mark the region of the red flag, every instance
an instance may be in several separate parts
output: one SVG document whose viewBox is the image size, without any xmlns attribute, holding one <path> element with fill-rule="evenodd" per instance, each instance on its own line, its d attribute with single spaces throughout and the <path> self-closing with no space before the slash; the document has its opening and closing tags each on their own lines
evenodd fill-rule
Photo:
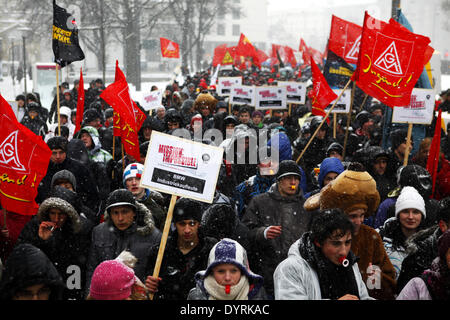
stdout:
<svg viewBox="0 0 450 320">
<path fill-rule="evenodd" d="M 352 80 L 367 94 L 377 99 L 381 102 L 391 107 L 400 106 L 405 106 L 410 103 L 412 91 L 423 70 L 424 66 L 430 59 L 433 53 L 434 49 L 427 44 L 431 43 L 429 38 L 411 32 L 392 19 L 387 23 L 373 18 L 366 11 L 364 21 L 359 55 L 357 68 L 353 75 Z"/>
<path fill-rule="evenodd" d="M 258 67 L 260 68 L 261 66 L 260 62 L 258 58 L 257 51 L 250 41 L 248 39 L 242 32 L 237 46 L 236 47 L 236 55 L 245 57 L 249 57 L 253 59 L 253 63 Z"/>
<path fill-rule="evenodd" d="M 118 62 L 116 62 L 116 77 L 115 82 L 110 85 L 104 90 L 100 96 L 103 99 L 111 106 L 119 117 L 119 121 L 117 123 L 117 117 L 114 122 L 115 133 L 119 133 L 126 153 L 132 156 L 136 161 L 140 161 L 139 143 L 138 136 L 138 121 L 136 117 L 135 105 L 134 101 L 130 97 L 128 84 L 123 73 L 118 66 Z M 116 121 L 118 127 L 116 130 Z"/>
<path fill-rule="evenodd" d="M 427 161 L 426 169 L 430 174 L 432 178 L 432 194 L 434 197 L 435 185 L 436 179 L 440 154 L 441 132 L 441 127 L 442 119 L 441 117 L 442 109 L 439 109 L 439 111 L 435 127 L 435 130 L 431 145 L 430 147 L 429 154 Z"/>
<path fill-rule="evenodd" d="M 180 58 L 179 53 L 179 45 L 176 43 L 172 41 L 165 38 L 160 38 L 160 43 L 162 56 L 166 58 Z"/>
<path fill-rule="evenodd" d="M 268 60 L 269 58 L 269 57 L 263 50 L 257 49 L 257 52 L 258 60 L 260 63 L 260 64 Z"/>
<path fill-rule="evenodd" d="M 216 67 L 220 64 L 221 65 L 232 65 L 234 62 L 234 54 L 232 48 L 228 48 L 226 44 L 224 44 L 215 48 L 214 53 L 213 62 L 213 66 Z"/>
<path fill-rule="evenodd" d="M 78 92 L 77 103 L 77 109 L 76 118 L 75 129 L 74 133 L 78 132 L 81 128 L 81 124 L 83 119 L 84 110 L 85 98 L 84 83 L 82 71 L 82 68 L 80 68 L 80 76 Z"/>
<path fill-rule="evenodd" d="M 311 114 L 322 116 L 326 116 L 325 108 L 334 100 L 338 98 L 338 96 L 332 90 L 329 86 L 325 78 L 317 66 L 312 57 L 310 61 L 311 65 L 313 84 L 313 89 L 308 93 L 308 97 L 311 99 L 312 107 Z M 331 122 L 327 116 L 327 123 Z"/>
<path fill-rule="evenodd" d="M 362 27 L 356 24 L 337 17 L 332 15 L 331 27 L 328 45 L 328 49 L 332 51 L 337 55 L 344 59 L 348 63 L 352 64 L 356 64 L 358 60 L 362 30 Z"/>
<path fill-rule="evenodd" d="M 51 155 L 51 151 L 41 137 L 36 135 L 30 130 L 18 122 L 8 103 L 7 103 L 0 94 L 0 196 L 1 206 L 7 210 L 13 212 L 23 215 L 35 215 L 39 207 L 34 200 L 37 195 L 37 191 L 39 183 L 46 174 Z"/>
</svg>

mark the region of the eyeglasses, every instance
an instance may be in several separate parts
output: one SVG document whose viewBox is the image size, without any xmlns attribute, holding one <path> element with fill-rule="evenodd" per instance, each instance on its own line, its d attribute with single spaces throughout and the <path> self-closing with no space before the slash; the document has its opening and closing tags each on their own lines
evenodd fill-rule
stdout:
<svg viewBox="0 0 450 320">
<path fill-rule="evenodd" d="M 43 287 L 36 292 L 35 292 L 28 290 L 21 290 L 16 293 L 16 297 L 17 297 L 24 300 L 31 300 L 35 297 L 41 300 L 48 298 L 48 297 L 51 293 L 51 289 L 48 287 Z"/>
</svg>

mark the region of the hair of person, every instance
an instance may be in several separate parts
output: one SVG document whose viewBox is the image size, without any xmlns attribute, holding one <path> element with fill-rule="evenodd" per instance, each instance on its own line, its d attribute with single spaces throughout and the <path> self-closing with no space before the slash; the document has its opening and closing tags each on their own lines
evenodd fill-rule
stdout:
<svg viewBox="0 0 450 320">
<path fill-rule="evenodd" d="M 439 209 L 437 213 L 437 219 L 438 221 L 442 220 L 445 222 L 450 226 L 450 197 L 446 197 L 441 200 L 440 201 L 439 205 Z"/>
<path fill-rule="evenodd" d="M 354 232 L 354 226 L 353 224 L 346 214 L 344 214 L 342 210 L 338 209 L 328 209 L 320 211 L 316 218 L 314 220 L 311 227 L 311 234 L 313 241 L 317 241 L 319 244 L 323 244 L 325 240 L 331 237 L 344 237 L 349 231 L 353 236 Z"/>
</svg>

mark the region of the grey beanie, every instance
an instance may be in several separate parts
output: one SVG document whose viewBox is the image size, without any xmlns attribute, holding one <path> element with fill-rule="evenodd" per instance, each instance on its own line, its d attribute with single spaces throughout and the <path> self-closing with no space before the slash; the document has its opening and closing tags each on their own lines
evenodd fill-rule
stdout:
<svg viewBox="0 0 450 320">
<path fill-rule="evenodd" d="M 52 178 L 51 183 L 51 187 L 54 187 L 58 180 L 65 180 L 71 183 L 73 187 L 74 191 L 76 191 L 77 186 L 76 179 L 72 172 L 69 172 L 71 171 L 63 169 L 65 170 L 63 170 L 56 172 Z"/>
</svg>

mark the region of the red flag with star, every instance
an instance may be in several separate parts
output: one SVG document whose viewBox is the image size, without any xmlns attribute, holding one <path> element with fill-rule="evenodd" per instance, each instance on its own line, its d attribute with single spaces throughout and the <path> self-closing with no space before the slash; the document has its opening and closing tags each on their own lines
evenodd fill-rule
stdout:
<svg viewBox="0 0 450 320">
<path fill-rule="evenodd" d="M 311 56 L 310 60 L 312 73 L 313 84 L 313 88 L 308 94 L 309 99 L 311 100 L 312 108 L 312 114 L 325 117 L 326 115 L 325 108 L 333 101 L 339 97 L 332 90 L 329 86 L 325 78 Z M 331 122 L 327 116 L 327 123 Z"/>
</svg>

